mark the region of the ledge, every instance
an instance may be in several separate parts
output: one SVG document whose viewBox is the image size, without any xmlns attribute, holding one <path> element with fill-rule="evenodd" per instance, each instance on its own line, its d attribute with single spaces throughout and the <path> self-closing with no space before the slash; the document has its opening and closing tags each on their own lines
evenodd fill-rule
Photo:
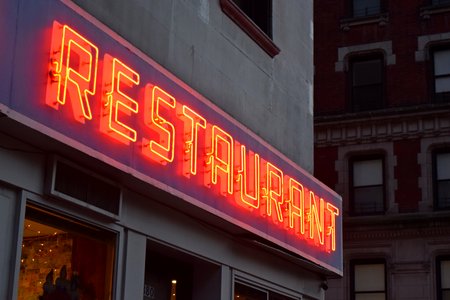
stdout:
<svg viewBox="0 0 450 300">
<path fill-rule="evenodd" d="M 364 17 L 351 18 L 347 18 L 341 19 L 340 24 L 340 26 L 341 30 L 345 31 L 349 31 L 352 27 L 363 25 L 372 24 L 377 24 L 381 27 L 382 27 L 386 26 L 389 21 L 389 18 L 388 13 L 383 13 L 375 15 Z"/>
<path fill-rule="evenodd" d="M 279 54 L 280 50 L 275 44 L 250 18 L 231 0 L 220 0 L 220 4 L 223 12 L 232 20 L 251 38 L 272 58 Z"/>
<path fill-rule="evenodd" d="M 432 18 L 431 17 L 431 15 L 437 14 L 450 12 L 450 3 L 446 4 L 436 5 L 434 5 L 423 7 L 420 8 L 420 17 L 425 20 Z"/>
</svg>

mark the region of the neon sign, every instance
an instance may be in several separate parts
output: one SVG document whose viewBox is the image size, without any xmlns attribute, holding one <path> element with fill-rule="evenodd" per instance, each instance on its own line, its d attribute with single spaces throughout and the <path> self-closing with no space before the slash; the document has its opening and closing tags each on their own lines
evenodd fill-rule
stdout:
<svg viewBox="0 0 450 300">
<path fill-rule="evenodd" d="M 329 253 L 336 251 L 337 220 L 341 215 L 340 209 L 330 201 L 319 195 L 293 174 L 285 171 L 263 154 L 259 153 L 220 125 L 209 119 L 194 107 L 190 107 L 156 82 L 144 82 L 139 72 L 125 62 L 107 53 L 100 56 L 101 49 L 75 29 L 55 21 L 53 25 L 50 55 L 49 74 L 46 91 L 45 105 L 56 112 L 72 110 L 72 118 L 80 127 L 96 121 L 98 134 L 118 142 L 114 147 L 133 147 L 154 168 L 158 168 L 162 172 L 172 172 L 171 176 L 175 176 L 214 196 L 216 200 L 243 209 L 249 218 L 262 218 L 270 226 L 282 229 L 292 236 L 322 252 Z M 97 79 L 102 77 L 101 88 L 97 88 Z M 103 66 L 100 72 L 98 65 Z M 92 112 L 99 111 L 99 115 Z"/>
</svg>

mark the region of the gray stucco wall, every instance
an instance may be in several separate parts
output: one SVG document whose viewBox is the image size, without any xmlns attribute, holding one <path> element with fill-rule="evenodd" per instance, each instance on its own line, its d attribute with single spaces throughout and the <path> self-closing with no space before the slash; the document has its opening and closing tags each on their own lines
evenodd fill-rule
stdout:
<svg viewBox="0 0 450 300">
<path fill-rule="evenodd" d="M 273 1 L 273 40 L 281 50 L 280 54 L 272 58 L 267 54 L 221 10 L 218 0 L 73 0 L 79 5 L 133 44 L 153 59 L 283 153 L 306 170 L 312 173 L 313 167 L 313 96 L 312 92 L 313 76 L 313 0 L 293 0 Z"/>
</svg>

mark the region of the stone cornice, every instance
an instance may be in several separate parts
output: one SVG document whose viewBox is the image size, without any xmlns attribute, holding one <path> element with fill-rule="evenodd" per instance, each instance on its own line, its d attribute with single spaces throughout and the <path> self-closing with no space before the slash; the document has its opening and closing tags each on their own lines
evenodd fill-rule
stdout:
<svg viewBox="0 0 450 300">
<path fill-rule="evenodd" d="M 450 212 L 445 211 L 443 212 L 434 212 L 423 214 L 398 214 L 390 216 L 380 216 L 348 218 L 344 220 L 344 241 L 385 240 L 415 238 L 444 238 L 448 239 L 450 235 Z"/>
<path fill-rule="evenodd" d="M 330 146 L 337 146 L 368 143 L 376 143 L 397 140 L 450 135 L 450 105 L 419 107 L 412 109 L 395 109 L 376 112 L 315 117 L 315 144 L 317 147 Z"/>
</svg>

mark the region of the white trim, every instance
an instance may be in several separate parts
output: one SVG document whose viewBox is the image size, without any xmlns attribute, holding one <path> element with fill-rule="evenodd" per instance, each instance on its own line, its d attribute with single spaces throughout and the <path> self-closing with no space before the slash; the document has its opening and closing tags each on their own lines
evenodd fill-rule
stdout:
<svg viewBox="0 0 450 300">
<path fill-rule="evenodd" d="M 355 145 L 343 146 L 338 148 L 338 158 L 335 163 L 335 170 L 338 174 L 338 181 L 334 189 L 343 196 L 343 205 L 344 213 L 349 213 L 350 200 L 349 158 L 354 155 L 362 155 L 372 153 L 375 151 L 380 150 L 385 153 L 385 180 L 386 202 L 386 214 L 393 214 L 398 213 L 398 205 L 395 201 L 395 192 L 397 189 L 397 181 L 394 176 L 394 168 L 397 164 L 397 159 L 394 153 L 392 141 L 374 145 L 370 144 Z"/>
<path fill-rule="evenodd" d="M 450 40 L 450 32 L 444 32 L 446 33 L 442 33 L 427 35 L 418 36 L 417 39 L 417 51 L 415 51 L 415 61 L 418 62 L 422 62 L 428 60 L 429 58 L 427 50 L 429 43 L 433 42 L 437 42 L 446 40 Z"/>
<path fill-rule="evenodd" d="M 419 212 L 432 212 L 434 204 L 433 185 L 433 155 L 432 151 L 438 147 L 443 146 L 450 146 L 450 137 L 441 137 L 425 138 L 421 139 L 421 151 L 417 155 L 417 160 L 420 165 L 421 169 L 421 175 L 418 179 L 418 186 L 422 192 L 422 196 L 419 202 Z"/>
<path fill-rule="evenodd" d="M 338 60 L 335 64 L 335 72 L 343 72 L 347 70 L 346 62 L 346 58 L 349 54 L 354 53 L 371 51 L 376 50 L 383 50 L 385 54 L 386 61 L 386 65 L 392 65 L 396 64 L 396 56 L 393 52 L 392 47 L 392 41 L 385 41 L 381 42 L 372 43 L 347 46 L 338 48 Z"/>
</svg>

